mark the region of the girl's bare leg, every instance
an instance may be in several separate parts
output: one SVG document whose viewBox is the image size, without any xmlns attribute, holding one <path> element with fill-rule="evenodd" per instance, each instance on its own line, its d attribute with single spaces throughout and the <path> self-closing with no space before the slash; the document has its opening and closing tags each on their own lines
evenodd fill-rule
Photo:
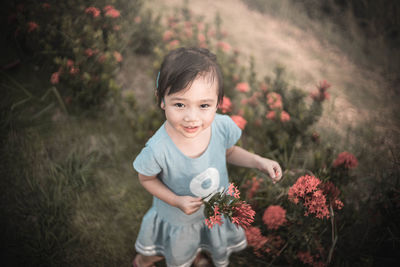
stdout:
<svg viewBox="0 0 400 267">
<path fill-rule="evenodd" d="M 146 256 L 139 254 L 137 254 L 134 260 L 134 265 L 136 265 L 138 267 L 150 267 L 154 266 L 154 263 L 163 259 L 163 257 L 161 256 Z"/>
</svg>

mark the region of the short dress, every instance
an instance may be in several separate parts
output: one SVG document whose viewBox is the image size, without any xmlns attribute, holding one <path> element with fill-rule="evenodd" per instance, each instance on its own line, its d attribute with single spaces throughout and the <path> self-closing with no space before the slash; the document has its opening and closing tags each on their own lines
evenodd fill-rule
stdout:
<svg viewBox="0 0 400 267">
<path fill-rule="evenodd" d="M 229 219 L 222 218 L 224 222 L 221 226 L 217 225 L 210 229 L 205 225 L 204 206 L 193 214 L 189 215 L 153 196 L 153 202 L 152 206 L 143 217 L 140 229 L 135 245 L 136 252 L 146 256 L 163 255 L 168 266 L 179 267 L 190 266 L 200 250 L 207 250 L 210 254 L 215 266 L 227 266 L 229 262 L 229 256 L 232 252 L 244 249 L 247 245 L 245 234 L 243 229 L 231 223 Z M 241 131 L 228 115 L 216 114 L 211 126 L 211 139 L 205 152 L 197 158 L 190 158 L 183 154 L 173 142 L 165 130 L 165 122 L 148 141 L 133 163 L 134 168 L 137 172 L 147 176 L 157 176 L 168 188 L 176 194 L 182 196 L 186 195 L 204 197 L 229 186 L 228 174 L 226 164 L 226 150 L 234 145 L 240 137 Z"/>
</svg>

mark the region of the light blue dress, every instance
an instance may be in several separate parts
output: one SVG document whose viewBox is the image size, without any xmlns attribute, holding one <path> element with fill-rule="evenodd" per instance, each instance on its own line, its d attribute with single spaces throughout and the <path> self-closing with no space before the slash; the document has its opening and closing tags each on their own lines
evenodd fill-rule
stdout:
<svg viewBox="0 0 400 267">
<path fill-rule="evenodd" d="M 168 266 L 190 266 L 196 255 L 202 249 L 207 250 L 211 255 L 215 266 L 228 266 L 230 252 L 242 250 L 247 246 L 246 238 L 243 229 L 231 223 L 227 218 L 221 226 L 217 225 L 210 229 L 204 224 L 203 205 L 195 214 L 187 215 L 177 208 L 171 206 L 158 198 L 153 197 L 153 205 L 143 218 L 141 226 L 135 245 L 137 252 L 145 256 L 163 255 Z M 147 176 L 155 175 L 174 193 L 181 196 L 186 195 L 204 197 L 223 188 L 227 188 L 229 184 L 226 163 L 226 150 L 234 145 L 240 137 L 241 131 L 229 116 L 217 114 L 211 126 L 212 132 L 210 142 L 205 152 L 197 158 L 191 158 L 184 155 L 176 146 L 165 130 L 165 122 L 146 144 L 133 163 L 134 168 L 137 172 Z"/>
</svg>

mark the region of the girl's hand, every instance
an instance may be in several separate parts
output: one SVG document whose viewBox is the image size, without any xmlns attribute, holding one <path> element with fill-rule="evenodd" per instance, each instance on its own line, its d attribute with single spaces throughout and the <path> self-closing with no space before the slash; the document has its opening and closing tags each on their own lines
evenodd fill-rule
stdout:
<svg viewBox="0 0 400 267">
<path fill-rule="evenodd" d="M 278 162 L 266 158 L 260 157 L 258 157 L 257 162 L 257 168 L 261 171 L 268 174 L 272 180 L 274 184 L 279 181 L 282 177 L 282 171 L 280 166 Z"/>
<path fill-rule="evenodd" d="M 194 213 L 200 208 L 203 203 L 202 199 L 201 197 L 183 196 L 177 196 L 175 200 L 175 204 L 174 206 L 182 210 L 185 214 L 189 215 Z"/>
</svg>

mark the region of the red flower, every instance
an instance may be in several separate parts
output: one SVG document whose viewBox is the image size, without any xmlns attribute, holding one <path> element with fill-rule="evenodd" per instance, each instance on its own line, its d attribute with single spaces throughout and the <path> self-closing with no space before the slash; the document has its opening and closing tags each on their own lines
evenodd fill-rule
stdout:
<svg viewBox="0 0 400 267">
<path fill-rule="evenodd" d="M 89 48 L 84 51 L 86 52 L 84 52 L 87 57 L 90 57 L 94 55 L 94 51 L 90 48 Z"/>
<path fill-rule="evenodd" d="M 222 225 L 222 221 L 221 212 L 220 214 L 218 206 L 214 206 L 214 215 L 209 217 L 208 220 L 206 217 L 205 222 L 205 223 L 209 229 L 213 229 L 212 228 L 215 224 Z"/>
<path fill-rule="evenodd" d="M 242 116 L 238 115 L 233 115 L 229 117 L 235 122 L 240 129 L 244 130 L 245 126 L 246 126 L 247 122 Z"/>
<path fill-rule="evenodd" d="M 249 92 L 250 88 L 249 84 L 245 82 L 240 82 L 242 83 L 238 83 L 236 86 L 236 90 L 238 90 L 240 92 Z"/>
<path fill-rule="evenodd" d="M 268 207 L 265 211 L 263 215 L 263 222 L 267 225 L 268 229 L 275 230 L 277 229 L 287 221 L 286 218 L 286 210 L 281 207 L 282 206 L 277 205 L 273 205 Z"/>
<path fill-rule="evenodd" d="M 228 188 L 228 192 L 226 192 L 230 195 L 235 197 L 233 198 L 240 198 L 240 193 L 237 187 L 235 186 L 233 185 L 235 184 L 230 183 Z"/>
<path fill-rule="evenodd" d="M 121 54 L 117 51 L 114 51 L 113 55 L 116 61 L 118 62 L 122 62 L 123 59 Z"/>
<path fill-rule="evenodd" d="M 261 178 L 257 179 L 257 177 L 252 177 L 252 180 L 250 181 L 248 180 L 244 186 L 246 188 L 251 188 L 247 190 L 247 197 L 248 199 L 252 199 L 254 195 L 258 190 L 260 186 L 260 183 L 264 180 Z"/>
<path fill-rule="evenodd" d="M 171 30 L 168 30 L 164 32 L 163 37 L 163 41 L 168 41 L 172 39 L 170 38 L 172 38 L 174 34 Z"/>
<path fill-rule="evenodd" d="M 311 98 L 315 101 L 321 102 L 327 99 L 329 99 L 329 94 L 326 90 L 332 86 L 325 80 L 321 82 L 317 86 L 317 90 L 310 93 Z"/>
<path fill-rule="evenodd" d="M 180 44 L 179 40 L 172 40 L 168 45 L 169 49 L 172 49 L 178 47 Z"/>
<path fill-rule="evenodd" d="M 267 94 L 267 103 L 271 109 L 281 109 L 283 108 L 282 99 L 281 95 L 278 95 L 280 94 L 273 92 L 271 92 Z"/>
<path fill-rule="evenodd" d="M 199 33 L 197 37 L 197 38 L 200 43 L 204 43 L 206 40 L 205 36 L 203 35 L 205 34 Z"/>
<path fill-rule="evenodd" d="M 251 207 L 250 205 L 243 201 L 241 201 L 237 203 L 232 207 L 232 222 L 237 225 L 242 227 L 245 229 L 249 227 L 254 220 L 255 212 Z"/>
<path fill-rule="evenodd" d="M 217 48 L 218 48 L 222 49 L 224 52 L 228 52 L 231 50 L 231 46 L 228 43 L 221 41 L 220 40 L 217 44 Z"/>
<path fill-rule="evenodd" d="M 333 164 L 333 167 L 337 168 L 338 167 L 343 167 L 346 169 L 350 169 L 355 168 L 358 166 L 358 162 L 355 156 L 352 154 L 346 151 L 342 152 L 341 152 L 336 159 Z"/>
<path fill-rule="evenodd" d="M 32 22 L 28 22 L 28 31 L 29 33 L 37 29 L 38 28 L 38 24 L 36 22 L 30 21 Z"/>
<path fill-rule="evenodd" d="M 93 17 L 98 17 L 100 14 L 100 10 L 97 8 L 92 6 L 85 9 L 85 11 L 86 14 L 92 14 Z"/>
<path fill-rule="evenodd" d="M 274 120 L 275 118 L 275 114 L 276 116 L 275 111 L 271 110 L 273 111 L 269 111 L 266 116 L 266 118 L 270 120 Z"/>
<path fill-rule="evenodd" d="M 232 105 L 231 100 L 227 97 L 224 96 L 222 100 L 222 102 L 219 106 L 219 109 L 220 107 L 222 113 L 226 113 L 231 111 L 232 109 Z"/>
<path fill-rule="evenodd" d="M 340 195 L 340 190 L 330 181 L 328 181 L 321 185 L 321 188 L 326 196 L 329 202 L 332 206 L 334 208 L 340 210 L 344 206 L 343 202 L 337 197 Z"/>
<path fill-rule="evenodd" d="M 120 12 L 113 7 L 114 6 L 108 5 L 103 9 L 105 12 L 105 16 L 113 18 L 116 18 L 120 16 Z"/>
<path fill-rule="evenodd" d="M 140 16 L 136 16 L 134 19 L 134 22 L 138 24 L 141 23 L 142 20 Z"/>
<path fill-rule="evenodd" d="M 249 246 L 253 247 L 256 255 L 258 256 L 262 256 L 260 252 L 265 245 L 268 241 L 268 238 L 262 235 L 260 229 L 256 227 L 250 227 L 245 230 L 245 232 L 247 241 Z"/>
<path fill-rule="evenodd" d="M 281 121 L 284 122 L 290 121 L 290 115 L 285 111 L 281 111 Z"/>
<path fill-rule="evenodd" d="M 60 72 L 56 72 L 52 74 L 50 80 L 51 83 L 54 84 L 58 84 L 59 82 L 59 80 Z"/>
<path fill-rule="evenodd" d="M 303 204 L 306 209 L 305 216 L 308 216 L 311 212 L 311 214 L 315 214 L 316 217 L 321 219 L 325 217 L 327 218 L 331 216 L 330 215 L 327 205 L 325 196 L 322 191 L 317 187 L 322 183 L 319 179 L 313 176 L 305 175 L 306 176 L 299 177 L 295 184 L 289 188 L 288 196 L 290 201 L 294 202 L 296 205 L 301 199 L 303 202 Z"/>
</svg>

